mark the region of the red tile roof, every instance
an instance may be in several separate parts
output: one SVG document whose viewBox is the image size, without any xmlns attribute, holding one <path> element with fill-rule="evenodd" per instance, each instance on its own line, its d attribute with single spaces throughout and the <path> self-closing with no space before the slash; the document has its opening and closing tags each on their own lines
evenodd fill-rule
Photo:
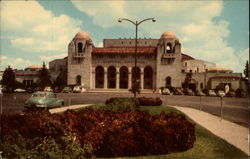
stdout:
<svg viewBox="0 0 250 159">
<path fill-rule="evenodd" d="M 134 53 L 135 51 L 135 47 L 113 47 L 99 48 L 95 47 L 94 49 L 93 47 L 92 53 L 96 54 L 103 53 L 107 53 L 111 54 L 116 53 Z M 157 51 L 157 47 L 138 47 L 137 49 L 137 53 L 144 54 L 155 54 Z"/>
<path fill-rule="evenodd" d="M 193 60 L 194 58 L 188 55 L 182 53 L 182 61 L 187 60 Z"/>
</svg>

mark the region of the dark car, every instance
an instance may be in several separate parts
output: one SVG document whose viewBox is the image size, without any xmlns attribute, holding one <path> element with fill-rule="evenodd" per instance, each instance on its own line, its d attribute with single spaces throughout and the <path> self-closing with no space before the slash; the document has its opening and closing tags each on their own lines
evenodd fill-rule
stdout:
<svg viewBox="0 0 250 159">
<path fill-rule="evenodd" d="M 173 93 L 175 95 L 183 95 L 184 94 L 182 90 L 182 88 L 176 88 Z"/>
</svg>

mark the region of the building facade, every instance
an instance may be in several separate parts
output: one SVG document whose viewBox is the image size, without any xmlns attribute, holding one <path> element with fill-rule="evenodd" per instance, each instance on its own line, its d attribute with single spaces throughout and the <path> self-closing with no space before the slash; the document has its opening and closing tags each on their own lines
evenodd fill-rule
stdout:
<svg viewBox="0 0 250 159">
<path fill-rule="evenodd" d="M 157 90 L 162 87 L 182 87 L 187 73 L 192 73 L 193 84 L 192 85 L 192 89 L 203 89 L 209 86 L 212 88 L 216 85 L 221 84 L 220 80 L 227 79 L 227 84 L 238 79 L 236 83 L 232 84 L 235 88 L 240 86 L 240 82 L 241 74 L 233 73 L 230 71 L 221 70 L 217 68 L 216 72 L 210 71 L 216 68 L 216 64 L 201 60 L 195 59 L 189 55 L 183 54 L 181 50 L 182 44 L 174 33 L 170 31 L 165 31 L 159 39 L 138 39 L 137 47 L 137 67 L 135 67 L 135 39 L 103 39 L 103 47 L 95 47 L 88 33 L 84 32 L 78 32 L 68 45 L 68 56 L 65 63 L 67 71 L 67 85 L 83 85 L 88 91 L 97 90 L 129 90 L 135 81 L 139 82 L 142 90 Z M 50 64 L 55 68 L 59 63 L 53 60 Z"/>
</svg>

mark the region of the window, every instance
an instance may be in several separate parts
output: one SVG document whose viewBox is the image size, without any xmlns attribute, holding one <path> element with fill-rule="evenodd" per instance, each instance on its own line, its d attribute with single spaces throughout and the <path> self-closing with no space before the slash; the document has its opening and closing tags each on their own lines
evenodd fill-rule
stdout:
<svg viewBox="0 0 250 159">
<path fill-rule="evenodd" d="M 78 52 L 81 53 L 83 52 L 83 45 L 80 41 L 80 43 L 78 43 Z"/>
<path fill-rule="evenodd" d="M 167 43 L 166 48 L 166 53 L 171 53 L 172 48 L 171 43 Z"/>
</svg>

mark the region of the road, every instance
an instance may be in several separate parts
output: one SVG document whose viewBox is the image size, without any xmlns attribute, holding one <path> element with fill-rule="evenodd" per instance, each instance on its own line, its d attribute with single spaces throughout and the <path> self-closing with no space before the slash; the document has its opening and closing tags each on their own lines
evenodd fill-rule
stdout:
<svg viewBox="0 0 250 159">
<path fill-rule="evenodd" d="M 138 96 L 156 97 L 160 97 L 163 101 L 163 105 L 168 106 L 178 106 L 189 107 L 197 109 L 203 109 L 201 110 L 215 115 L 220 116 L 220 97 L 209 97 L 187 96 L 168 95 L 152 94 L 139 94 Z M 222 102 L 223 108 L 223 118 L 234 122 L 244 126 L 248 127 L 249 120 L 248 99 L 246 98 L 236 98 L 224 97 Z M 106 99 L 113 97 L 126 97 L 128 96 L 133 97 L 133 94 L 129 93 L 68 93 L 59 93 L 57 97 L 65 99 L 65 106 L 68 106 L 70 100 L 70 105 L 81 104 L 100 104 L 105 103 Z M 26 93 L 22 93 L 18 94 L 17 93 L 13 94 L 4 94 L 2 102 L 3 109 L 3 113 L 21 113 L 24 109 L 24 104 L 25 100 L 29 98 L 31 94 Z"/>
</svg>

